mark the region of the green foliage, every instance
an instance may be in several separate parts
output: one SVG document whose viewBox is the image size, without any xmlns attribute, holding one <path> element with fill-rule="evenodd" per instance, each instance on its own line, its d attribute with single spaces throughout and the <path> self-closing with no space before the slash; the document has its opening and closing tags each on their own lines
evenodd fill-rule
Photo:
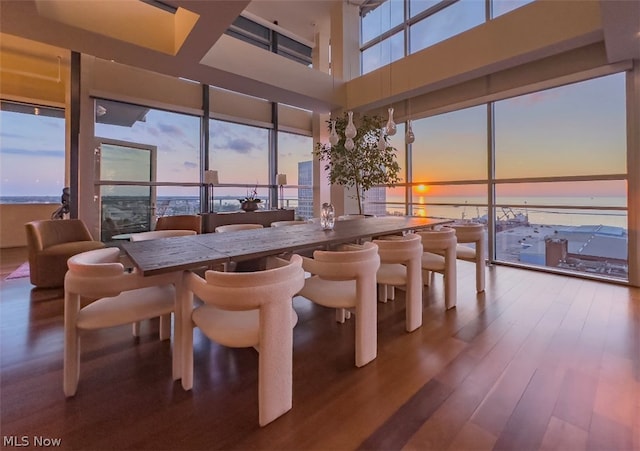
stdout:
<svg viewBox="0 0 640 451">
<path fill-rule="evenodd" d="M 387 184 L 392 186 L 402 180 L 398 176 L 400 168 L 397 162 L 396 149 L 389 145 L 389 138 L 385 135 L 386 148 L 382 151 L 377 148 L 381 130 L 385 123 L 380 116 L 366 116 L 354 117 L 353 121 L 358 133 L 354 139 L 355 148 L 349 152 L 345 147 L 345 129 L 348 123 L 348 116 L 345 112 L 342 117 L 336 118 L 336 131 L 340 138 L 339 142 L 334 146 L 327 144 L 318 143 L 314 152 L 315 156 L 325 163 L 325 170 L 329 171 L 330 183 L 345 186 L 349 188 L 355 187 L 357 201 L 359 206 L 359 213 L 362 214 L 362 205 L 366 191 L 377 185 Z M 331 129 L 331 121 L 327 121 L 329 132 Z"/>
</svg>

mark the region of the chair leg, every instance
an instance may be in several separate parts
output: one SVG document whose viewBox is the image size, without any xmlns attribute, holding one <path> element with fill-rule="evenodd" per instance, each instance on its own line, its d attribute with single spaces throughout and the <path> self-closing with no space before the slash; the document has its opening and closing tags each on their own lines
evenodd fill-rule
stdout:
<svg viewBox="0 0 640 451">
<path fill-rule="evenodd" d="M 135 337 L 139 337 L 140 335 L 140 322 L 138 321 L 133 323 L 132 324 L 132 335 Z"/>
<path fill-rule="evenodd" d="M 356 290 L 358 294 L 356 309 L 355 343 L 356 363 L 357 368 L 365 365 L 376 358 L 377 354 L 377 314 L 376 291 L 376 284 L 375 279 L 368 281 L 356 280 L 357 285 Z"/>
<path fill-rule="evenodd" d="M 394 301 L 395 299 L 395 287 L 391 285 L 389 285 L 387 291 L 388 291 L 387 296 L 388 300 Z"/>
<path fill-rule="evenodd" d="M 293 328 L 290 311 L 290 304 L 276 305 L 272 304 L 261 308 L 260 315 L 264 322 L 260 328 L 260 346 L 258 375 L 259 417 L 259 426 L 265 426 L 288 411 L 292 408 L 292 382 Z"/>
<path fill-rule="evenodd" d="M 455 247 L 446 249 L 445 258 L 444 284 L 445 306 L 447 310 L 456 306 L 457 300 L 457 295 L 456 252 Z"/>
<path fill-rule="evenodd" d="M 171 338 L 171 314 L 167 314 L 160 317 L 159 332 L 159 340 L 163 341 Z"/>
<path fill-rule="evenodd" d="M 389 287 L 385 284 L 378 284 L 378 302 L 385 303 L 387 302 L 387 287 Z"/>
<path fill-rule="evenodd" d="M 342 308 L 337 308 L 336 311 L 336 322 L 343 323 L 345 322 L 345 319 L 347 319 L 347 313 L 346 309 Z"/>
<path fill-rule="evenodd" d="M 181 328 L 181 352 L 180 350 L 182 364 L 181 379 L 181 383 L 184 390 L 191 390 L 193 385 L 193 325 L 191 317 L 193 306 L 193 294 L 186 289 L 182 289 L 181 300 L 181 319 L 182 323 Z"/>
</svg>

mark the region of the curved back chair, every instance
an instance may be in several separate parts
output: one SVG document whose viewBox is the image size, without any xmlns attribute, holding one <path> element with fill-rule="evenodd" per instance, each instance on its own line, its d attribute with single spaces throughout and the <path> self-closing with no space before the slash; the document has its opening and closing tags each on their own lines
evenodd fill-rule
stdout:
<svg viewBox="0 0 640 451">
<path fill-rule="evenodd" d="M 104 243 L 94 240 L 83 221 L 79 219 L 67 219 L 65 220 L 43 220 L 33 221 L 25 224 L 28 252 L 28 257 L 30 273 L 30 282 L 37 287 L 48 288 L 63 286 L 65 275 L 68 269 L 67 261 L 70 257 L 79 253 L 105 247 Z"/>
<path fill-rule="evenodd" d="M 284 220 L 286 221 L 276 221 L 271 223 L 270 226 L 273 227 L 281 227 L 286 226 L 301 225 L 308 224 L 308 222 L 303 220 L 292 220 L 288 221 Z"/>
<path fill-rule="evenodd" d="M 363 366 L 377 357 L 377 328 L 376 273 L 380 265 L 380 258 L 378 254 L 378 246 L 370 241 L 362 245 L 347 245 L 338 251 L 315 251 L 312 259 L 304 257 L 303 268 L 314 276 L 305 280 L 304 287 L 299 294 L 315 303 L 328 307 L 340 309 L 354 309 L 356 318 L 355 333 L 355 362 L 357 367 Z"/>
<path fill-rule="evenodd" d="M 130 235 L 130 241 L 143 241 L 164 238 L 182 236 L 186 236 L 195 235 L 198 233 L 196 231 L 184 229 L 169 229 L 165 230 L 159 230 L 144 232 L 134 233 Z"/>
<path fill-rule="evenodd" d="M 485 254 L 484 225 L 480 223 L 465 223 L 463 224 L 452 224 L 448 226 L 455 230 L 457 240 L 456 255 L 458 259 L 475 263 L 476 269 L 476 291 L 479 293 L 485 291 Z M 459 243 L 476 243 L 474 248 Z"/>
<path fill-rule="evenodd" d="M 173 216 L 168 216 L 158 217 L 155 228 L 156 231 L 163 230 L 192 230 L 198 234 L 202 233 L 202 219 L 200 215 L 177 215 Z"/>
<path fill-rule="evenodd" d="M 293 329 L 297 321 L 297 316 L 292 306 L 292 299 L 305 283 L 301 256 L 293 255 L 289 261 L 271 257 L 269 269 L 263 271 L 240 273 L 229 273 L 214 271 L 206 271 L 204 279 L 193 273 L 184 272 L 185 298 L 182 305 L 192 306 L 194 294 L 205 303 L 192 312 L 191 318 L 195 327 L 199 327 L 208 338 L 222 345 L 232 347 L 255 347 L 259 353 L 258 393 L 259 397 L 259 425 L 264 426 L 288 411 L 292 408 L 292 379 Z M 193 333 L 185 327 L 182 378 L 182 385 L 185 390 L 191 389 L 193 382 Z M 183 321 L 190 321 L 186 314 Z"/>
<path fill-rule="evenodd" d="M 377 281 L 379 285 L 379 300 L 386 303 L 388 287 L 392 289 L 396 286 L 405 287 L 406 291 L 406 331 L 410 332 L 422 326 L 422 277 L 421 260 L 423 249 L 420 235 L 410 234 L 405 236 L 395 236 L 385 237 L 373 241 L 378 247 L 381 264 L 377 272 Z M 393 295 L 388 298 L 393 299 Z"/>
<path fill-rule="evenodd" d="M 455 230 L 448 228 L 443 228 L 439 230 L 420 231 L 415 233 L 422 237 L 423 255 L 422 255 L 423 283 L 428 286 L 430 276 L 430 272 L 437 272 L 443 274 L 444 278 L 444 285 L 445 307 L 448 309 L 455 307 L 457 300 L 456 249 L 457 243 Z"/>
<path fill-rule="evenodd" d="M 64 342 L 63 390 L 67 397 L 75 395 L 79 379 L 80 361 L 80 331 L 98 329 L 131 323 L 142 320 L 169 314 L 176 308 L 176 294 L 175 285 L 179 280 L 178 273 L 144 277 L 136 271 L 127 272 L 119 259 L 120 250 L 116 248 L 106 248 L 85 252 L 71 257 L 68 262 L 69 269 L 65 277 L 64 322 L 65 337 Z M 180 348 L 178 341 L 180 335 L 176 329 L 173 360 L 173 379 L 179 378 L 180 361 L 175 351 Z M 81 309 L 81 298 L 94 299 L 91 303 Z"/>
<path fill-rule="evenodd" d="M 215 232 L 220 233 L 236 231 L 243 230 L 247 230 L 263 228 L 263 225 L 259 224 L 231 224 L 219 226 L 215 228 Z"/>
</svg>

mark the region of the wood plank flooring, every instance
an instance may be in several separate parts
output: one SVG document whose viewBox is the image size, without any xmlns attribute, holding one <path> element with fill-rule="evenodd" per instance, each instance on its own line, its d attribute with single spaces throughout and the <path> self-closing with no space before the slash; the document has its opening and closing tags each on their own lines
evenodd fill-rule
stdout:
<svg viewBox="0 0 640 451">
<path fill-rule="evenodd" d="M 640 289 L 506 267 L 488 267 L 486 292 L 476 295 L 473 264 L 458 262 L 458 308 L 444 312 L 442 279 L 437 275 L 424 295 L 424 326 L 410 335 L 404 331 L 404 301 L 400 290 L 395 301 L 378 305 L 378 358 L 359 370 L 354 365 L 354 320 L 336 324 L 333 311 L 319 307 L 300 297 L 293 301 L 300 320 L 294 331 L 294 407 L 290 412 L 263 429 L 257 423 L 257 355 L 253 349 L 228 349 L 209 342 L 198 330 L 194 334 L 194 390 L 187 392 L 171 380 L 171 343 L 157 341 L 157 322 L 142 323 L 142 337 L 133 338 L 127 326 L 85 334 L 82 341 L 81 377 L 77 395 L 66 400 L 62 391 L 63 311 L 62 290 L 34 290 L 27 278 L 0 282 L 0 426 L 3 448 L 10 449 L 24 436 L 32 446 L 36 437 L 59 438 L 63 449 L 109 450 L 118 449 L 187 450 L 206 449 L 343 450 L 640 450 Z M 24 261 L 27 253 L 16 251 L 10 255 L 2 250 L 3 278 Z"/>
</svg>

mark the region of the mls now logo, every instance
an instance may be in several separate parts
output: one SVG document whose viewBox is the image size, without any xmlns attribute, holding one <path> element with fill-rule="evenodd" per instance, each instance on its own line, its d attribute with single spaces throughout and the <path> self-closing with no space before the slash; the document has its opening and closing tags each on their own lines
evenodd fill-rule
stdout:
<svg viewBox="0 0 640 451">
<path fill-rule="evenodd" d="M 57 447 L 61 445 L 61 438 L 52 438 L 41 436 L 35 436 L 31 437 L 27 436 L 3 436 L 3 447 L 26 447 L 30 446 L 39 447 Z"/>
</svg>

